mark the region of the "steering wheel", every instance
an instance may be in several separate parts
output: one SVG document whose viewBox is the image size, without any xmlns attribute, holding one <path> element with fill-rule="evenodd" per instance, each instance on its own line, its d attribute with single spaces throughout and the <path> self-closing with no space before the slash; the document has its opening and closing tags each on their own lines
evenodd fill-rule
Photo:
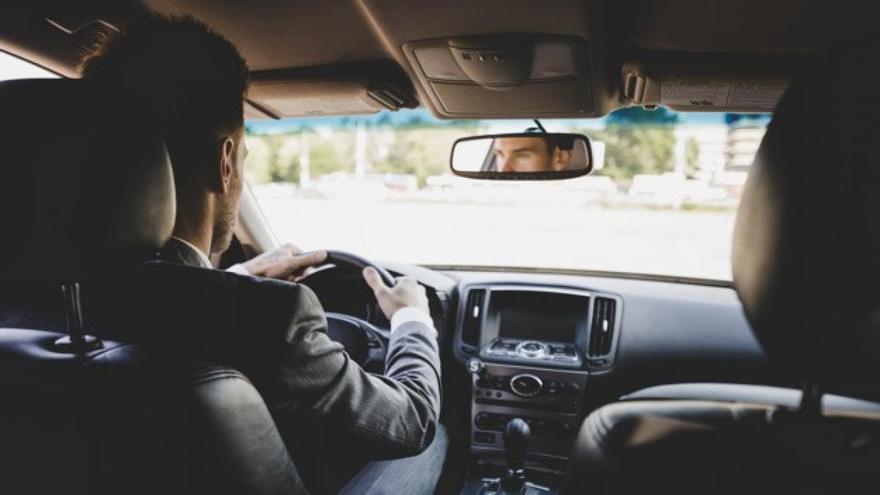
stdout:
<svg viewBox="0 0 880 495">
<path fill-rule="evenodd" d="M 331 339 L 342 344 L 351 358 L 367 371 L 380 373 L 384 371 L 385 357 L 387 350 L 387 344 L 390 337 L 390 329 L 382 329 L 363 319 L 350 315 L 332 312 L 327 312 L 326 316 L 328 324 L 327 333 Z M 346 252 L 334 250 L 327 250 L 326 264 L 352 268 L 359 272 L 368 267 L 375 269 L 384 283 L 392 287 L 395 283 L 394 277 L 384 268 L 360 256 Z"/>
<path fill-rule="evenodd" d="M 377 271 L 385 284 L 392 287 L 395 283 L 394 277 L 384 268 L 360 256 L 348 252 L 332 250 L 327 251 L 326 263 L 330 264 L 346 266 L 359 269 L 361 272 L 364 268 L 371 267 Z"/>
</svg>

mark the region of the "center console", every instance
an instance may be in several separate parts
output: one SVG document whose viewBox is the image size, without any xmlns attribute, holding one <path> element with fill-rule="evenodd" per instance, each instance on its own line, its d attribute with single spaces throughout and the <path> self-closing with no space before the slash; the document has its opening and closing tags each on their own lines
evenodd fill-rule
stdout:
<svg viewBox="0 0 880 495">
<path fill-rule="evenodd" d="M 526 454 L 526 467 L 533 470 L 559 473 L 564 467 L 576 432 L 585 412 L 582 407 L 587 392 L 590 373 L 609 367 L 613 361 L 621 301 L 617 296 L 580 290 L 538 286 L 504 285 L 472 285 L 466 288 L 458 321 L 457 340 L 459 357 L 465 359 L 472 378 L 470 449 L 478 472 L 480 466 L 504 465 L 504 430 L 511 421 L 518 418 L 528 425 L 532 435 Z"/>
</svg>

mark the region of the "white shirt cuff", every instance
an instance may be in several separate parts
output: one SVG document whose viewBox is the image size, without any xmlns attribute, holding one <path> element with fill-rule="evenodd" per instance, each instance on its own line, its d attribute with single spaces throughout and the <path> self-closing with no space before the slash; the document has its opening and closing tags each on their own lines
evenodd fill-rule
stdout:
<svg viewBox="0 0 880 495">
<path fill-rule="evenodd" d="M 434 330 L 434 322 L 428 313 L 421 309 L 414 307 L 405 307 L 400 309 L 393 314 L 390 322 L 392 334 L 401 326 L 407 323 L 414 322 L 420 322 Z"/>
<path fill-rule="evenodd" d="M 225 271 L 241 275 L 245 275 L 250 276 L 251 274 L 243 264 L 236 264 L 230 267 Z"/>
</svg>

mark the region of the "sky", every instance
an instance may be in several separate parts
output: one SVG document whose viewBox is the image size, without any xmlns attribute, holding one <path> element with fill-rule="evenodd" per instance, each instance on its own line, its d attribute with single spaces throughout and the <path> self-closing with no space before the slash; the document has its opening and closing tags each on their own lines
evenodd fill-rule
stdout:
<svg viewBox="0 0 880 495">
<path fill-rule="evenodd" d="M 438 119 L 425 109 L 404 109 L 396 112 L 384 111 L 375 114 L 347 117 L 329 117 L 285 118 L 276 120 L 266 119 L 248 121 L 247 128 L 250 133 L 259 134 L 280 134 L 299 131 L 303 128 L 337 127 L 352 124 L 355 119 L 368 125 L 383 123 L 394 126 L 404 125 L 415 120 L 426 125 L 453 125 L 457 121 Z M 724 125 L 724 113 L 700 112 L 673 112 L 679 116 L 679 125 Z M 541 122 L 549 132 L 559 129 L 564 130 L 570 128 L 575 121 L 581 127 L 601 129 L 605 127 L 605 117 L 594 119 L 541 119 Z M 520 132 L 535 125 L 531 119 L 494 119 L 478 121 L 483 125 L 494 128 L 509 128 L 506 132 Z M 769 120 L 769 116 L 758 118 L 758 120 Z"/>
</svg>

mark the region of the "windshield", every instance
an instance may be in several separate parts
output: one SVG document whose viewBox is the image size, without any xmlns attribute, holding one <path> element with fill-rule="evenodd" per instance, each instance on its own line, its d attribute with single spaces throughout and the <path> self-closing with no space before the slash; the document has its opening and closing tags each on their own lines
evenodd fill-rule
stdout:
<svg viewBox="0 0 880 495">
<path fill-rule="evenodd" d="M 768 116 L 712 113 L 676 113 L 662 109 L 647 111 L 633 108 L 621 110 L 601 119 L 541 121 L 549 132 L 585 133 L 592 141 L 595 170 L 587 177 L 547 182 L 483 181 L 454 177 L 449 170 L 449 152 L 456 138 L 484 133 L 521 132 L 536 125 L 530 120 L 490 120 L 440 121 L 422 109 L 362 117 L 291 119 L 247 122 L 247 176 L 263 211 L 279 239 L 307 249 L 337 249 L 355 252 L 374 259 L 453 267 L 482 266 L 588 270 L 730 280 L 731 239 L 736 210 L 748 168 L 763 135 Z"/>
</svg>

